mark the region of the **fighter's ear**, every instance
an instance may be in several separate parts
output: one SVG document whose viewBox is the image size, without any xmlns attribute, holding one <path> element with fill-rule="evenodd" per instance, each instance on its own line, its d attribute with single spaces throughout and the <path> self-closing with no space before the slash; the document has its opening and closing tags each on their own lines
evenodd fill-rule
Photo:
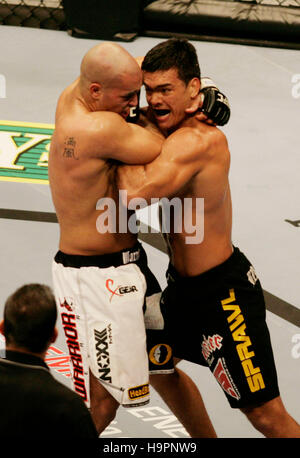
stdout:
<svg viewBox="0 0 300 458">
<path fill-rule="evenodd" d="M 94 82 L 96 83 L 91 83 L 89 87 L 90 93 L 92 97 L 97 99 L 100 96 L 102 87 L 100 83 L 98 83 Z"/>
<path fill-rule="evenodd" d="M 188 88 L 190 96 L 191 101 L 189 107 L 185 109 L 185 113 L 189 114 L 193 114 L 197 112 L 201 107 L 203 102 L 203 98 L 201 93 L 200 92 L 201 84 L 199 78 L 194 77 L 188 84 Z"/>
<path fill-rule="evenodd" d="M 196 98 L 199 93 L 201 86 L 200 79 L 196 77 L 194 77 L 189 81 L 188 86 L 190 93 L 190 95 L 192 99 Z"/>
</svg>

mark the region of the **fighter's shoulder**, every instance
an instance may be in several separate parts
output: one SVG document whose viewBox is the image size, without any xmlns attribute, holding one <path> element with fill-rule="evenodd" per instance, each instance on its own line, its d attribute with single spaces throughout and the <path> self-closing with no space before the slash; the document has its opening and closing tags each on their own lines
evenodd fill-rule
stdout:
<svg viewBox="0 0 300 458">
<path fill-rule="evenodd" d="M 180 154 L 184 159 L 189 160 L 206 161 L 211 159 L 212 151 L 221 151 L 227 148 L 227 140 L 225 134 L 216 127 L 206 125 L 200 128 L 187 126 L 179 129 L 169 136 L 167 140 L 169 148 L 175 153 Z"/>
<path fill-rule="evenodd" d="M 90 130 L 100 134 L 110 133 L 112 131 L 117 135 L 116 128 L 120 128 L 120 126 L 126 125 L 126 121 L 118 114 L 113 112 L 105 111 L 95 111 L 97 112 L 92 112 L 88 114 L 88 119 Z"/>
<path fill-rule="evenodd" d="M 166 143 L 171 144 L 178 149 L 184 149 L 185 151 L 196 152 L 198 153 L 205 150 L 209 141 L 208 134 L 204 131 L 194 127 L 186 126 L 178 129 L 174 132 L 167 138 Z"/>
<path fill-rule="evenodd" d="M 206 147 L 203 143 L 203 140 L 193 128 L 189 127 L 181 127 L 168 136 L 164 142 L 163 146 L 162 151 L 163 156 L 170 162 L 170 161 L 178 166 L 185 165 L 198 162 L 201 160 L 202 154 Z"/>
<path fill-rule="evenodd" d="M 187 142 L 191 144 L 195 143 L 196 145 L 203 141 L 203 136 L 199 135 L 199 134 L 198 130 L 193 127 L 181 127 L 168 136 L 166 141 L 174 143 L 177 142 L 178 146 L 186 142 Z"/>
<path fill-rule="evenodd" d="M 204 151 L 211 148 L 211 146 L 218 146 L 227 144 L 227 140 L 226 136 L 218 127 L 209 125 L 204 123 L 199 123 L 194 127 L 184 127 L 178 130 L 178 133 L 182 142 L 186 141 L 200 151 Z"/>
<path fill-rule="evenodd" d="M 79 132 L 83 132 L 91 134 L 104 132 L 108 130 L 114 129 L 121 124 L 125 123 L 125 120 L 121 116 L 116 113 L 103 111 L 94 111 L 96 112 L 80 113 L 73 113 L 68 116 L 64 116 L 64 113 L 60 113 L 60 115 L 56 117 L 56 128 L 59 128 L 59 130 L 75 130 Z"/>
</svg>

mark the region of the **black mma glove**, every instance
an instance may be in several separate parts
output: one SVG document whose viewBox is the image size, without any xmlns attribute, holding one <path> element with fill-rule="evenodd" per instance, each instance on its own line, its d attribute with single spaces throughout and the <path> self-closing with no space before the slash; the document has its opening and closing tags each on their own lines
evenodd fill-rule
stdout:
<svg viewBox="0 0 300 458">
<path fill-rule="evenodd" d="M 205 115 L 217 125 L 222 126 L 228 123 L 230 116 L 230 109 L 229 102 L 226 96 L 222 93 L 219 90 L 214 83 L 210 78 L 201 78 L 201 88 L 200 93 L 204 95 L 203 104 L 201 110 Z"/>
<path fill-rule="evenodd" d="M 140 91 L 138 94 L 138 105 L 135 107 L 131 107 L 130 109 L 130 113 L 126 119 L 127 122 L 133 123 L 137 123 L 139 119 L 139 114 L 140 110 L 139 103 L 140 95 Z"/>
</svg>

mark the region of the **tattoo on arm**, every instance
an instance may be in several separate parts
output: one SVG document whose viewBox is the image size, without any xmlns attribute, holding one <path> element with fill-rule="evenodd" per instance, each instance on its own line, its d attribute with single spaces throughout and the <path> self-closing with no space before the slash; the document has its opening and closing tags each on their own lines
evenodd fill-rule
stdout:
<svg viewBox="0 0 300 458">
<path fill-rule="evenodd" d="M 80 159 L 75 155 L 76 142 L 74 137 L 67 137 L 65 141 L 64 146 L 63 156 L 67 158 L 72 158 L 76 160 Z"/>
</svg>

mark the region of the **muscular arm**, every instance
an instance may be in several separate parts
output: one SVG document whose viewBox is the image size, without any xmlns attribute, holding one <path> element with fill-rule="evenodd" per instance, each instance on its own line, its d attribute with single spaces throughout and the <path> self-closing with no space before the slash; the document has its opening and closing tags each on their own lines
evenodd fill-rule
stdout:
<svg viewBox="0 0 300 458">
<path fill-rule="evenodd" d="M 151 203 L 151 198 L 160 198 L 174 195 L 197 173 L 201 170 L 205 150 L 205 146 L 198 132 L 191 128 L 181 128 L 166 139 L 163 145 L 161 153 L 155 160 L 150 163 L 143 166 L 123 166 L 119 167 L 118 175 L 119 181 L 119 189 L 127 190 L 128 201 L 133 198 L 139 197 L 146 199 L 148 203 Z"/>
<path fill-rule="evenodd" d="M 102 112 L 98 119 L 93 124 L 94 133 L 93 138 L 96 150 L 102 159 L 114 159 L 127 164 L 145 164 L 155 159 L 160 153 L 162 144 L 164 139 L 162 135 L 155 131 L 146 129 L 138 125 L 127 123 L 122 117 L 115 113 L 109 112 Z"/>
</svg>

